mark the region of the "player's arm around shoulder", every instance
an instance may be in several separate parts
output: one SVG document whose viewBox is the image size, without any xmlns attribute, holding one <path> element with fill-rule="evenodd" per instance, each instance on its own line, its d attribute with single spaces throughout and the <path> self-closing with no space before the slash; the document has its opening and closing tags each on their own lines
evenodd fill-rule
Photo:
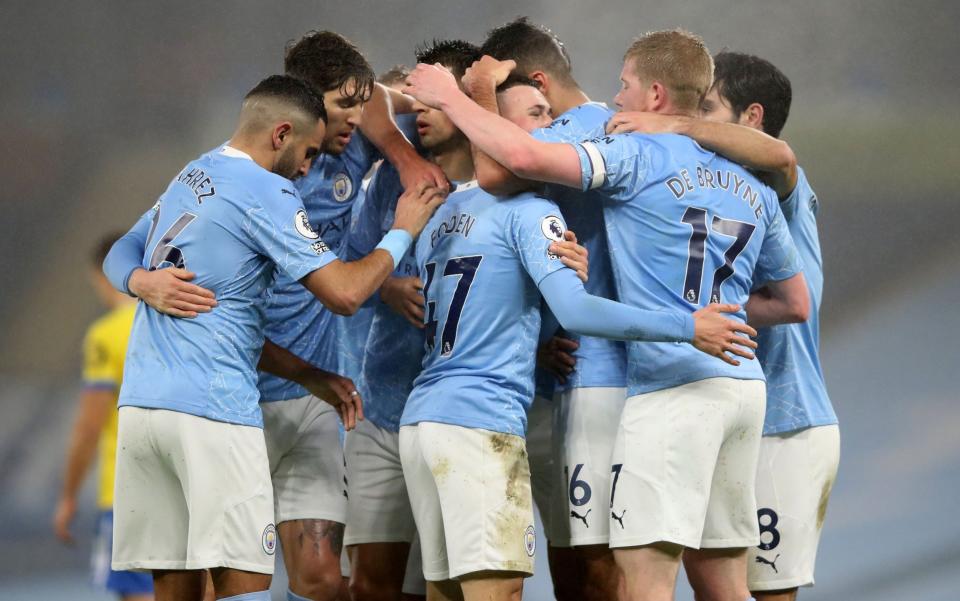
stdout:
<svg viewBox="0 0 960 601">
<path fill-rule="evenodd" d="M 799 253 L 787 226 L 786 219 L 776 199 L 771 197 L 766 203 L 766 214 L 767 226 L 754 275 L 755 281 L 765 282 L 764 286 L 751 294 L 745 307 L 749 323 L 755 327 L 764 327 L 782 324 L 806 322 L 810 313 L 810 298 Z"/>
</svg>

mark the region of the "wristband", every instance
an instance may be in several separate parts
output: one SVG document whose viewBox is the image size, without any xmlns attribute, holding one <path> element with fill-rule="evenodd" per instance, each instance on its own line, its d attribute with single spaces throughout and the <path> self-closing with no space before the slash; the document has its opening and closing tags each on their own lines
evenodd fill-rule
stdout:
<svg viewBox="0 0 960 601">
<path fill-rule="evenodd" d="M 413 237 L 406 231 L 401 229 L 391 229 L 375 248 L 384 250 L 390 253 L 393 259 L 393 266 L 395 270 L 413 241 Z"/>
</svg>

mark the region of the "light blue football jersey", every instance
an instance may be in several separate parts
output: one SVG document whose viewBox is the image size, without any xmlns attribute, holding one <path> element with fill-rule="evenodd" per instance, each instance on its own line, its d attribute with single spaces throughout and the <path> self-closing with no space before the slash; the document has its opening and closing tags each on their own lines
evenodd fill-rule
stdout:
<svg viewBox="0 0 960 601">
<path fill-rule="evenodd" d="M 361 193 L 363 178 L 379 155 L 375 148 L 359 131 L 355 131 L 352 138 L 341 155 L 320 154 L 314 162 L 309 172 L 295 183 L 301 195 L 311 225 L 333 252 L 339 256 L 343 253 L 350 225 L 353 205 Z M 281 276 L 270 291 L 268 298 L 266 336 L 275 343 L 321 369 L 336 373 L 344 373 L 342 345 L 345 339 L 338 317 L 327 309 L 295 280 Z M 264 402 L 298 398 L 309 394 L 301 385 L 261 371 L 259 378 L 259 388 Z"/>
<path fill-rule="evenodd" d="M 550 185 L 544 195 L 557 203 L 568 226 L 577 236 L 579 243 L 589 250 L 589 277 L 584 287 L 592 295 L 617 300 L 604 223 L 602 197 L 595 191 L 582 192 L 568 187 Z M 588 387 L 624 387 L 626 383 L 626 346 L 624 342 L 567 333 L 563 335 L 579 342 L 579 348 L 574 354 L 577 361 L 575 369 L 568 377 L 565 384 L 556 386 L 558 390 Z M 614 113 L 603 104 L 589 102 L 571 109 L 558 117 L 547 127 L 533 132 L 535 138 L 548 142 L 575 142 L 603 135 L 605 124 Z"/>
<path fill-rule="evenodd" d="M 310 227 L 299 194 L 290 181 L 262 168 L 245 155 L 225 145 L 188 164 L 172 182 L 153 209 L 143 216 L 134 229 L 149 230 L 142 265 L 147 269 L 180 266 L 197 274 L 193 283 L 215 292 L 219 307 L 190 320 L 165 316 L 142 303 L 138 306 L 130 339 L 119 405 L 173 410 L 225 422 L 262 427 L 256 367 L 263 346 L 266 294 L 279 272 L 294 282 L 337 258 Z"/>
<path fill-rule="evenodd" d="M 547 250 L 551 242 L 561 238 L 566 226 L 555 203 L 528 192 L 509 199 L 493 197 L 472 183 L 462 186 L 437 210 L 416 243 L 416 263 L 423 280 L 427 307 L 423 370 L 416 380 L 400 421 L 403 426 L 425 421 L 438 422 L 523 436 L 526 428 L 526 412 L 534 396 L 534 364 L 541 322 L 541 296 L 537 285 L 548 275 L 566 267 Z"/>
<path fill-rule="evenodd" d="M 701 147 L 688 137 L 671 134 L 649 135 L 629 134 L 604 137 L 574 145 L 581 159 L 583 189 L 597 189 L 604 194 L 605 220 L 618 293 L 623 302 L 648 310 L 695 310 L 712 302 L 745 304 L 754 281 L 782 280 L 801 272 L 801 264 L 775 194 L 744 168 Z M 765 379 L 757 360 L 740 359 L 740 366 L 733 366 L 700 352 L 688 343 L 628 343 L 628 395 L 636 395 L 713 377 Z M 734 318 L 745 322 L 743 309 Z"/>
<path fill-rule="evenodd" d="M 816 222 L 818 201 L 802 169 L 798 169 L 798 180 L 795 189 L 780 205 L 790 232 L 799 252 L 810 296 L 810 317 L 806 323 L 780 325 L 759 330 L 757 340 L 759 346 L 757 355 L 767 380 L 767 408 L 763 434 L 769 435 L 793 431 L 809 427 L 836 424 L 838 420 L 827 393 L 819 356 L 819 311 L 822 299 L 823 277 L 822 260 Z"/>
<path fill-rule="evenodd" d="M 372 307 L 373 317 L 363 356 L 361 374 L 357 383 L 364 402 L 365 417 L 380 428 L 399 431 L 400 420 L 407 398 L 413 388 L 413 381 L 421 370 L 424 340 L 423 331 L 411 325 L 408 321 L 380 301 Z M 398 172 L 387 162 L 379 167 L 370 184 L 365 202 L 357 213 L 355 227 L 351 232 L 350 245 L 351 252 L 362 256 L 371 252 L 392 226 L 397 202 L 403 191 Z M 410 247 L 392 274 L 397 277 L 419 276 L 413 247 Z"/>
</svg>

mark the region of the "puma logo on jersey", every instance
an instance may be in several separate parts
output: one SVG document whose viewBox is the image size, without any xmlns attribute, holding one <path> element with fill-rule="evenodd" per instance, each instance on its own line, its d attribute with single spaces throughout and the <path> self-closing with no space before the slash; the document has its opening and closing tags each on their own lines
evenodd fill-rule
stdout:
<svg viewBox="0 0 960 601">
<path fill-rule="evenodd" d="M 760 563 L 768 565 L 773 569 L 775 573 L 779 573 L 776 566 L 776 562 L 779 558 L 781 554 L 777 554 L 777 556 L 771 561 L 759 556 L 756 557 L 755 560 L 756 563 Z"/>
<path fill-rule="evenodd" d="M 611 509 L 611 518 L 612 518 L 618 521 L 621 527 L 621 529 L 624 529 L 623 521 L 622 520 L 627 510 L 625 508 L 622 513 L 618 516 Z"/>
<path fill-rule="evenodd" d="M 587 517 L 592 510 L 593 509 L 588 509 L 585 515 L 580 516 L 576 511 L 571 510 L 570 515 L 571 518 L 575 517 L 581 520 L 588 529 L 589 527 L 587 521 Z"/>
</svg>

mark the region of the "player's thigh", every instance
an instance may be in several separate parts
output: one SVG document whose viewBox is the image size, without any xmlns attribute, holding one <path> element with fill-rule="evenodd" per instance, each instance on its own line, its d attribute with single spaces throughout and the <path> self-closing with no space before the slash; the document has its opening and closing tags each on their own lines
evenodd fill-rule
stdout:
<svg viewBox="0 0 960 601">
<path fill-rule="evenodd" d="M 143 569 L 186 569 L 190 516 L 186 499 L 178 474 L 170 463 L 184 459 L 176 446 L 171 440 L 157 440 L 154 434 L 153 422 L 163 411 L 134 407 L 120 407 L 118 421 L 118 447 L 115 472 L 114 512 L 112 534 L 112 568 L 118 570 Z"/>
<path fill-rule="evenodd" d="M 711 484 L 709 503 L 700 548 L 746 548 L 757 544 L 759 535 L 755 518 L 756 512 L 755 482 L 762 435 L 766 400 L 766 386 L 762 380 L 741 380 L 726 378 L 717 378 L 708 381 L 718 398 L 726 403 L 730 411 L 727 415 L 725 437 L 716 457 L 716 465 Z"/>
<path fill-rule="evenodd" d="M 563 475 L 562 485 L 556 493 L 563 503 L 562 519 L 566 521 L 565 527 L 558 529 L 568 534 L 550 542 L 556 546 L 606 545 L 609 541 L 609 523 L 610 493 L 614 472 L 611 468 L 614 443 L 626 396 L 626 389 L 595 387 L 571 389 L 558 395 L 558 428 L 556 432 L 555 459 Z"/>
<path fill-rule="evenodd" d="M 523 576 L 516 574 L 507 574 L 495 572 L 480 572 L 465 576 L 459 580 L 460 585 L 463 595 L 464 601 L 486 601 L 490 600 L 505 601 L 520 601 L 523 585 Z"/>
<path fill-rule="evenodd" d="M 367 420 L 358 423 L 356 428 L 347 434 L 345 452 L 348 474 L 348 502 L 345 544 L 349 546 L 367 543 L 411 543 L 416 535 L 416 528 L 404 478 L 399 447 L 399 434 L 379 427 Z"/>
<path fill-rule="evenodd" d="M 727 416 L 731 413 L 730 402 L 718 396 L 711 379 L 629 397 L 624 407 L 613 449 L 610 509 L 610 546 L 615 548 L 647 545 L 658 542 L 667 542 L 694 548 L 700 545 L 717 455 L 725 437 Z"/>
<path fill-rule="evenodd" d="M 829 499 L 837 472 L 840 442 L 838 427 L 833 425 L 815 427 L 793 432 L 764 437 L 761 443 L 760 460 L 757 476 L 757 498 L 760 545 L 749 549 L 748 566 L 748 581 L 751 591 L 772 591 L 813 584 L 816 554 Z"/>
<path fill-rule="evenodd" d="M 226 423 L 175 412 L 166 412 L 158 428 L 165 438 L 176 441 L 182 453 L 176 466 L 186 499 L 190 517 L 187 569 L 225 568 L 267 575 L 273 574 L 277 535 L 273 519 L 273 498 L 268 459 L 261 428 Z"/>
<path fill-rule="evenodd" d="M 443 581 L 449 579 L 449 567 L 446 550 L 444 524 L 442 519 L 439 494 L 432 467 L 426 458 L 421 429 L 422 424 L 401 427 L 399 438 L 400 452 L 404 477 L 421 547 L 422 568 L 425 579 L 429 581 Z M 439 464 L 436 468 L 443 474 L 444 466 Z"/>
<path fill-rule="evenodd" d="M 426 461 L 433 475 L 440 502 L 450 577 L 455 578 L 477 572 L 508 572 L 532 575 L 535 544 L 529 470 L 524 438 L 518 436 L 443 424 L 426 422 L 420 424 L 422 444 Z"/>
<path fill-rule="evenodd" d="M 718 599 L 748 599 L 749 595 L 745 580 L 747 554 L 746 549 L 714 548 L 686 549 L 683 556 L 683 564 L 689 581 L 698 599 L 708 601 Z"/>
<path fill-rule="evenodd" d="M 345 523 L 347 507 L 343 453 L 340 441 L 338 416 L 334 409 L 317 397 L 309 396 L 301 398 L 264 404 L 264 431 L 271 463 L 271 472 L 277 523 L 294 520 L 311 519 Z"/>
<path fill-rule="evenodd" d="M 398 597 L 402 590 L 406 574 L 411 544 L 402 542 L 391 543 L 367 543 L 350 546 L 346 549 L 350 559 L 351 571 L 349 587 L 352 598 L 356 600 L 394 598 Z"/>
</svg>

